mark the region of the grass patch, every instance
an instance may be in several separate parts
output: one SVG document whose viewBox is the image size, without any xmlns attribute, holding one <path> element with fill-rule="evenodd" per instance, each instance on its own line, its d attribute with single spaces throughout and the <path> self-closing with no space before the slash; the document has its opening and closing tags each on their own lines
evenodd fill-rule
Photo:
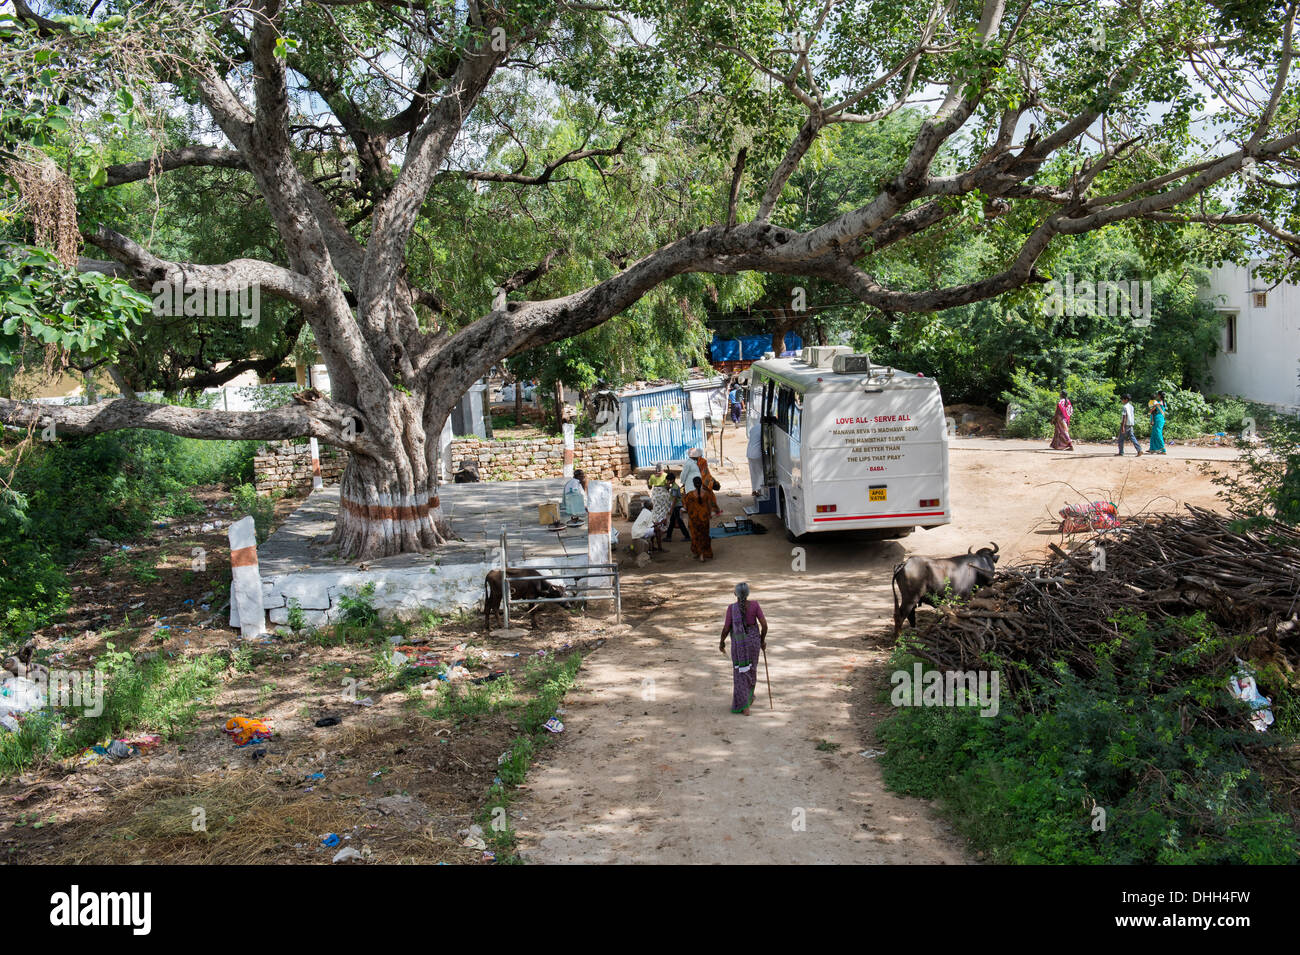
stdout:
<svg viewBox="0 0 1300 955">
<path fill-rule="evenodd" d="M 11 777 L 46 759 L 60 759 L 74 755 L 93 745 L 131 733 L 152 731 L 170 739 L 194 722 L 199 707 L 216 691 L 227 661 L 213 653 L 176 662 L 158 658 L 137 663 L 129 652 L 115 650 L 112 643 L 98 664 L 103 674 L 103 712 L 85 716 L 84 709 L 97 709 L 92 704 L 82 708 L 80 717 L 69 711 L 48 709 L 25 716 L 20 732 L 0 734 L 0 777 Z"/>
<path fill-rule="evenodd" d="M 519 723 L 520 733 L 512 742 L 498 768 L 498 780 L 488 789 L 485 802 L 477 818 L 484 831 L 485 837 L 496 853 L 498 863 L 517 864 L 521 861 L 516 852 L 517 840 L 509 819 L 509 807 L 515 797 L 515 788 L 522 784 L 537 752 L 551 742 L 552 734 L 544 728 L 545 722 L 553 716 L 561 701 L 574 684 L 583 661 L 582 652 L 574 652 L 567 657 L 533 661 L 525 668 L 522 682 L 536 694 L 525 704 Z"/>
</svg>

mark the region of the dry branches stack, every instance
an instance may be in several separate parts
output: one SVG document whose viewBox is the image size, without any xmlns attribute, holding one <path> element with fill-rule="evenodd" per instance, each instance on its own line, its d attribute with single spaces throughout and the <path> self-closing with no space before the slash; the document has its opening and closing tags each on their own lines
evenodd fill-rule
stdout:
<svg viewBox="0 0 1300 955">
<path fill-rule="evenodd" d="M 1122 637 L 1112 618 L 1123 612 L 1145 613 L 1151 621 L 1203 611 L 1223 634 L 1252 636 L 1247 650 L 1225 646 L 1200 659 L 1198 668 L 1231 663 L 1234 655 L 1276 664 L 1293 676 L 1300 666 L 1300 532 L 1278 524 L 1251 531 L 1236 530 L 1230 517 L 1188 506 L 1188 514 L 1150 515 L 1128 521 L 1117 529 L 1092 537 L 1069 553 L 1052 544 L 1055 557 L 1043 564 L 1009 568 L 963 605 L 941 607 L 939 616 L 918 627 L 918 655 L 941 670 L 987 669 L 989 652 L 1006 661 L 1019 661 L 1050 677 L 1054 660 L 1065 660 L 1083 676 L 1095 672 L 1095 646 Z M 1024 685 L 1028 674 L 1004 667 L 1003 684 Z M 1163 646 L 1162 652 L 1177 652 L 1178 647 Z"/>
</svg>

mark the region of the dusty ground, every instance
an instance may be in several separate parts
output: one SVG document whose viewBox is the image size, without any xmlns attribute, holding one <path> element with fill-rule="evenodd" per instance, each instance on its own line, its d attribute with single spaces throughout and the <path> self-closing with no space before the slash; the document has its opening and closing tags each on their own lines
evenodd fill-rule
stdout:
<svg viewBox="0 0 1300 955">
<path fill-rule="evenodd" d="M 1054 512 L 1068 502 L 1105 498 L 1119 504 L 1121 513 L 1217 503 L 1205 469 L 1223 464 L 1170 457 L 1117 458 L 1104 445 L 1068 453 L 1037 453 L 1038 443 L 1012 443 L 1009 450 L 986 450 L 970 441 L 954 445 L 950 463 L 954 523 L 895 542 L 863 542 L 844 535 L 806 543 L 806 571 L 791 569 L 796 552 L 771 517 L 772 534 L 715 541 L 716 561 L 703 566 L 690 560 L 688 545 L 677 542 L 645 568 L 626 572 L 624 590 L 655 599 L 654 611 L 630 618 L 633 633 L 590 659 L 579 691 L 570 695 L 566 738 L 530 776 L 531 792 L 523 804 L 523 853 L 536 862 L 957 863 L 973 861 L 928 804 L 886 792 L 874 757 L 874 726 L 888 714 L 880 690 L 889 686 L 885 666 L 892 641 L 890 571 L 907 554 L 945 555 L 991 540 L 999 542 L 1003 561 L 1036 559 L 1056 539 Z M 764 684 L 749 717 L 730 715 L 730 665 L 718 648 L 719 632 L 735 581 L 748 580 L 770 623 L 768 656 L 775 709 L 769 709 Z M 727 513 L 739 512 L 741 472 L 734 468 L 720 473 L 728 491 L 719 499 Z M 743 469 L 743 444 L 727 442 L 724 453 Z"/>
</svg>

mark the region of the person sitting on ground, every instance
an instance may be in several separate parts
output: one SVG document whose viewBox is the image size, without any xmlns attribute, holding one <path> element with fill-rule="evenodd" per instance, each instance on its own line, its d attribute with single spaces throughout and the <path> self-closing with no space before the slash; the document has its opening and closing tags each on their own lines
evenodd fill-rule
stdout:
<svg viewBox="0 0 1300 955">
<path fill-rule="evenodd" d="M 587 479 L 584 471 L 579 469 L 574 471 L 573 477 L 564 485 L 563 494 L 564 512 L 569 515 L 569 524 L 579 524 L 587 512 L 586 501 Z"/>
<path fill-rule="evenodd" d="M 647 506 L 642 508 L 632 528 L 631 535 L 634 540 L 643 539 L 647 541 L 647 547 L 649 551 L 659 551 L 663 549 L 660 540 L 660 531 L 659 526 L 655 519 L 653 507 Z"/>
</svg>

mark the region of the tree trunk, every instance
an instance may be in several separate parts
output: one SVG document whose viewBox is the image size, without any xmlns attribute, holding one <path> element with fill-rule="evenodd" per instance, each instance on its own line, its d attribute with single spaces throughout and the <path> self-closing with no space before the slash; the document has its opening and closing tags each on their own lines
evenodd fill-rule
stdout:
<svg viewBox="0 0 1300 955">
<path fill-rule="evenodd" d="M 445 421 L 446 414 L 422 414 L 422 400 L 397 394 L 387 410 L 386 420 L 371 423 L 369 430 L 382 442 L 382 452 L 372 455 L 351 453 L 340 483 L 340 507 L 331 541 L 338 549 L 339 554 L 355 561 L 408 553 L 426 551 L 445 542 L 447 528 L 442 519 L 438 496 L 438 432 L 428 425 L 431 420 Z M 439 404 L 448 404 L 444 394 Z"/>
</svg>

